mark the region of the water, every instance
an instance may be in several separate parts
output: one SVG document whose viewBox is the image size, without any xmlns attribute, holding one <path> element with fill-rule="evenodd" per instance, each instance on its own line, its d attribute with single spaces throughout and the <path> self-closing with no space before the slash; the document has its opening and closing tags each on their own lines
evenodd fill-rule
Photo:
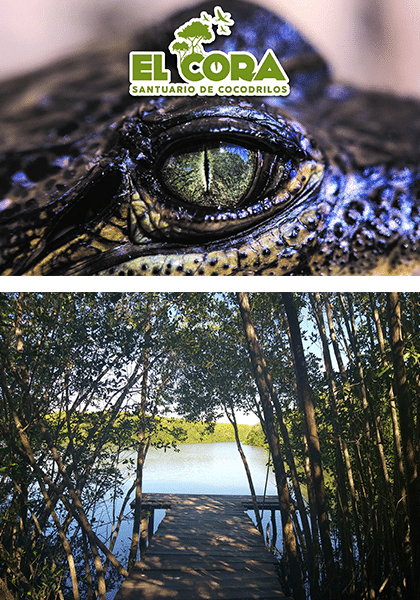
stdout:
<svg viewBox="0 0 420 600">
<path fill-rule="evenodd" d="M 235 443 L 215 443 L 211 444 L 189 444 L 179 446 L 179 452 L 150 449 L 145 462 L 143 492 L 158 493 L 225 494 L 241 495 L 250 493 L 245 471 Z M 268 453 L 263 449 L 244 445 L 244 451 L 250 467 L 257 495 L 264 493 L 264 488 L 267 471 Z M 272 495 L 276 493 L 274 477 L 270 469 L 267 494 Z"/>
</svg>

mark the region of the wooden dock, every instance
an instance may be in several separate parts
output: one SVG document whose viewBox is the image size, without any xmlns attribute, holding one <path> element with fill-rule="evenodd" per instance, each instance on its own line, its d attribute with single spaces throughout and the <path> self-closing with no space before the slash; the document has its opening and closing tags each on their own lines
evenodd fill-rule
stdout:
<svg viewBox="0 0 420 600">
<path fill-rule="evenodd" d="M 144 558 L 133 567 L 128 578 L 123 583 L 114 600 L 286 600 L 277 577 L 277 561 L 265 546 L 260 534 L 245 511 L 252 507 L 250 498 L 245 496 L 151 494 L 145 496 L 142 507 L 150 509 L 166 508 L 166 514 L 156 533 L 152 538 Z M 273 503 L 271 498 L 267 502 L 268 511 L 272 508 Z"/>
</svg>

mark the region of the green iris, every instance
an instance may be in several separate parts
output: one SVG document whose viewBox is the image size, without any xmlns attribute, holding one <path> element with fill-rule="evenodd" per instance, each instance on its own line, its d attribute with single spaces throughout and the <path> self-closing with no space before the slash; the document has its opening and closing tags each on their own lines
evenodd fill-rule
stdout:
<svg viewBox="0 0 420 600">
<path fill-rule="evenodd" d="M 204 145 L 189 151 L 178 152 L 170 156 L 163 164 L 161 174 L 163 181 L 168 189 L 184 202 L 205 207 L 224 208 L 233 208 L 237 207 L 253 185 L 259 162 L 259 151 L 232 144 L 221 142 L 216 145 Z"/>
</svg>

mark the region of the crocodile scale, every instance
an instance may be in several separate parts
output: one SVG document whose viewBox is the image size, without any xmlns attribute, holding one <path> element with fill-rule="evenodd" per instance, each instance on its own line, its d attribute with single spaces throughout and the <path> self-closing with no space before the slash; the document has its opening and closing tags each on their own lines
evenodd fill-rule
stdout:
<svg viewBox="0 0 420 600">
<path fill-rule="evenodd" d="M 86 51 L 29 74 L 4 81 L 0 101 L 0 274 L 11 275 L 420 275 L 420 102 L 385 93 L 364 91 L 332 81 L 327 63 L 289 23 L 262 7 L 236 0 L 228 0 L 222 4 L 236 22 L 231 34 L 208 45 L 209 50 L 249 51 L 260 61 L 268 47 L 274 51 L 290 79 L 290 96 L 277 98 L 165 97 L 138 98 L 128 94 L 128 53 L 133 50 L 166 51 L 166 65 L 175 70 L 175 58 L 167 51 L 175 29 L 204 10 L 213 11 L 213 4 L 207 2 L 177 13 L 151 30 L 137 32 L 117 45 Z M 173 168 L 165 157 L 201 137 L 209 140 L 210 149 L 200 150 L 208 162 L 222 142 L 230 149 L 244 140 L 265 166 L 243 205 L 226 198 L 226 206 L 200 206 L 182 200 L 172 189 Z"/>
</svg>

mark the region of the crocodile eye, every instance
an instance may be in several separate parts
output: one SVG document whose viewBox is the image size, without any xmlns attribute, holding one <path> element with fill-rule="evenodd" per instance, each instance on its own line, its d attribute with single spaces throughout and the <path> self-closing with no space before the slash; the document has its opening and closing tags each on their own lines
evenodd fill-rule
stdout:
<svg viewBox="0 0 420 600">
<path fill-rule="evenodd" d="M 191 205 L 221 209 L 232 209 L 240 206 L 253 188 L 256 177 L 263 164 L 263 156 L 260 150 L 229 143 L 223 141 L 213 144 L 204 144 L 198 148 L 175 152 L 164 161 L 161 170 L 161 177 L 162 181 L 169 191 L 175 195 L 178 199 Z"/>
<path fill-rule="evenodd" d="M 220 109 L 206 104 L 192 114 L 173 111 L 168 118 L 162 120 L 159 112 L 146 114 L 147 122 L 141 130 L 133 118 L 131 129 L 126 129 L 127 140 L 133 140 L 134 144 L 131 150 L 135 169 L 133 176 L 134 189 L 131 195 L 129 218 L 129 238 L 135 244 L 141 245 L 163 240 L 171 242 L 198 242 L 224 238 L 250 229 L 262 222 L 281 215 L 288 209 L 298 210 L 303 203 L 307 204 L 322 178 L 323 168 L 322 157 L 298 124 L 252 110 L 247 106 L 226 105 Z"/>
</svg>

